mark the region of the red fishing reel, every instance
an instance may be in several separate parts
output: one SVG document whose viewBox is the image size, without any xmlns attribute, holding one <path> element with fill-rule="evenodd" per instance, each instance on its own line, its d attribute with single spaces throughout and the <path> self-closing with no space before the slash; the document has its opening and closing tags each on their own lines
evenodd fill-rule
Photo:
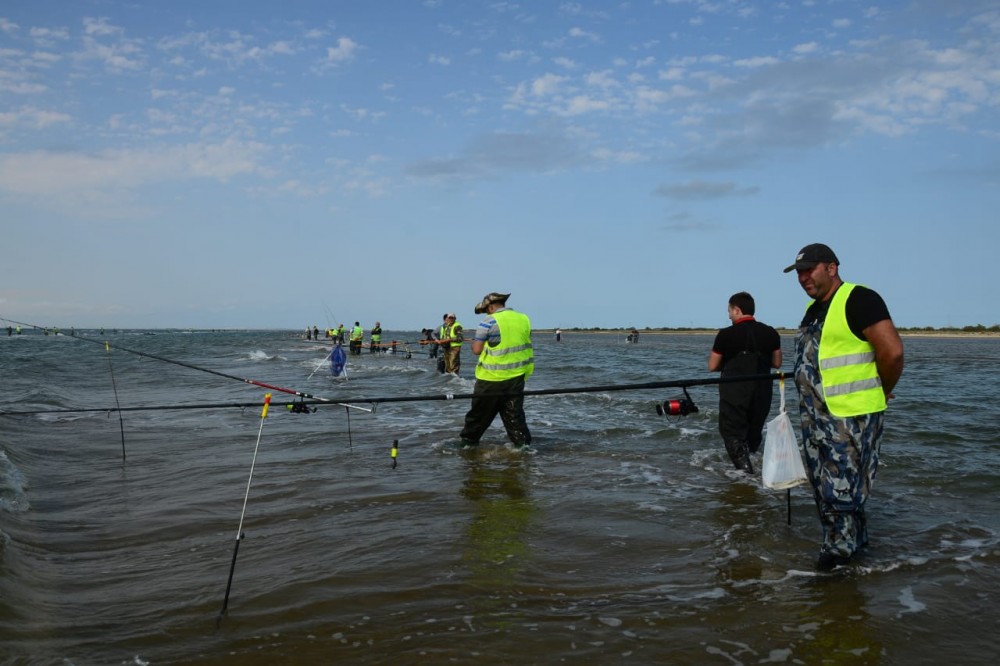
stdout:
<svg viewBox="0 0 1000 666">
<path fill-rule="evenodd" d="M 699 410 L 685 388 L 683 388 L 684 396 L 679 398 L 669 399 L 655 405 L 658 416 L 685 416 L 690 414 L 699 412 Z"/>
</svg>

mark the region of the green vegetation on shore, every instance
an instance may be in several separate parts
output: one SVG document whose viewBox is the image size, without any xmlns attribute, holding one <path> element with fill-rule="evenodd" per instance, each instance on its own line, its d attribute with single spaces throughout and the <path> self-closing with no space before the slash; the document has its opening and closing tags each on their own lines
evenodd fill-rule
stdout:
<svg viewBox="0 0 1000 666">
<path fill-rule="evenodd" d="M 961 327 L 898 327 L 900 334 L 936 334 L 940 335 L 961 334 L 1000 334 L 1000 324 L 987 327 L 981 324 Z M 701 333 L 718 331 L 718 328 L 689 327 L 651 327 L 647 326 L 643 328 L 634 328 L 641 333 L 645 332 L 652 333 Z M 565 332 L 619 332 L 628 333 L 635 327 L 620 327 L 616 328 L 598 327 L 571 327 L 559 329 Z M 778 331 L 792 331 L 796 329 L 780 328 L 779 326 Z M 539 331 L 553 331 L 556 329 L 535 329 Z"/>
</svg>

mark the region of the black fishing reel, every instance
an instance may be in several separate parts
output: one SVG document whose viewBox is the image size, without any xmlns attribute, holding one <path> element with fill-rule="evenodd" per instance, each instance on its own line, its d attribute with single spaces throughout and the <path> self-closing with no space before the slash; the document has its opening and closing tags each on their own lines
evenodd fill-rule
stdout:
<svg viewBox="0 0 1000 666">
<path fill-rule="evenodd" d="M 291 403 L 287 403 L 286 407 L 289 412 L 295 414 L 312 413 L 316 412 L 316 408 L 311 408 L 302 401 Z"/>
<path fill-rule="evenodd" d="M 699 412 L 698 408 L 691 397 L 688 393 L 686 388 L 683 388 L 684 396 L 680 398 L 669 399 L 656 404 L 656 411 L 659 416 L 685 416 L 690 414 Z"/>
</svg>

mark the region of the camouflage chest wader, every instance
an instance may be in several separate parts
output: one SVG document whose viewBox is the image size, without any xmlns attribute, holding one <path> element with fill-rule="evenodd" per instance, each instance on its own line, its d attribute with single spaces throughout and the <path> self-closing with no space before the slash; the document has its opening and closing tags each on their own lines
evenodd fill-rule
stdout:
<svg viewBox="0 0 1000 666">
<path fill-rule="evenodd" d="M 821 552 L 836 556 L 849 557 L 868 542 L 864 509 L 878 466 L 879 445 L 883 428 L 883 412 L 879 412 L 844 418 L 834 416 L 828 410 L 824 401 L 818 362 L 822 322 L 815 322 L 799 329 L 795 342 L 796 354 L 795 381 L 799 391 L 802 437 L 808 473 L 823 530 L 824 541 Z"/>
</svg>

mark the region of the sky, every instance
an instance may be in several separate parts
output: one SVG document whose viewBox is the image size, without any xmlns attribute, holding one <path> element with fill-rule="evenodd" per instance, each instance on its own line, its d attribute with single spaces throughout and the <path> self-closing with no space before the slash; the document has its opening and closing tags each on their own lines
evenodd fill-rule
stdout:
<svg viewBox="0 0 1000 666">
<path fill-rule="evenodd" d="M 479 319 L 472 309 L 488 291 L 512 293 L 508 305 L 529 315 L 535 327 L 726 327 L 728 297 L 745 289 L 756 298 L 758 320 L 780 327 L 796 327 L 808 299 L 786 267 L 805 244 L 822 241 L 836 250 L 844 279 L 870 286 L 883 296 L 898 327 L 944 327 L 1000 324 L 1000 300 L 992 283 L 1000 232 L 1000 10 L 995 0 L 850 0 L 410 1 L 266 0 L 8 0 L 0 5 L 0 318 L 63 327 L 290 328 L 379 322 L 388 331 L 436 326 L 450 310 L 468 327 Z"/>
</svg>

